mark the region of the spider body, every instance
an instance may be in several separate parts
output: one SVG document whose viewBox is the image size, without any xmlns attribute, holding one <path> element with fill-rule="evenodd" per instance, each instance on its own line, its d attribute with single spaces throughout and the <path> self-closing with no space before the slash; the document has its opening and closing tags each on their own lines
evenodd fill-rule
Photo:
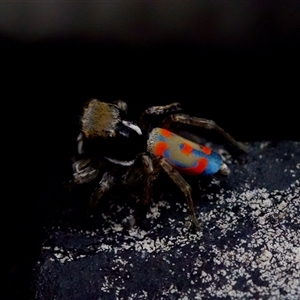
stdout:
<svg viewBox="0 0 300 300">
<path fill-rule="evenodd" d="M 225 173 L 225 167 L 222 159 L 219 154 L 204 146 L 197 144 L 178 135 L 164 128 L 154 128 L 149 135 L 148 145 L 147 149 L 153 156 L 165 158 L 168 162 L 171 165 L 182 174 L 191 176 L 208 175 L 212 176 L 218 172 L 222 165 Z M 229 174 L 229 168 L 227 175 Z"/>
<path fill-rule="evenodd" d="M 244 146 L 235 140 L 221 128 L 212 121 L 183 114 L 180 103 L 174 103 L 164 106 L 156 106 L 150 107 L 143 112 L 137 125 L 126 119 L 127 104 L 120 100 L 114 104 L 91 99 L 84 108 L 81 120 L 81 129 L 78 139 L 78 158 L 73 164 L 73 183 L 80 184 L 99 179 L 99 183 L 92 195 L 90 201 L 89 207 L 97 205 L 105 194 L 119 184 L 141 191 L 140 201 L 146 209 L 150 206 L 152 197 L 152 184 L 159 173 L 165 172 L 181 190 L 185 197 L 187 202 L 191 224 L 197 229 L 199 225 L 194 209 L 190 186 L 183 176 L 204 176 L 229 175 L 229 170 L 219 154 L 208 148 L 198 144 L 172 132 L 169 128 L 172 123 L 194 126 L 216 131 L 237 148 L 245 150 Z M 160 119 L 157 126 L 152 125 Z"/>
</svg>

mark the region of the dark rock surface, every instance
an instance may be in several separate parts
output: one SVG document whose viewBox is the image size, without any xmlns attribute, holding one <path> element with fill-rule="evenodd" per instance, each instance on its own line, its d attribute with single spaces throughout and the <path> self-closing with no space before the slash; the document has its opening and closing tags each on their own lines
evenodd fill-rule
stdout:
<svg viewBox="0 0 300 300">
<path fill-rule="evenodd" d="M 85 222 L 83 215 L 87 195 L 79 189 L 63 206 L 61 211 L 46 229 L 47 233 L 35 269 L 32 287 L 36 299 L 222 299 L 300 299 L 300 143 L 295 141 L 281 141 L 279 142 L 252 142 L 248 144 L 249 151 L 242 161 L 235 160 L 225 150 L 221 150 L 232 171 L 229 177 L 221 181 L 215 181 L 202 187 L 202 193 L 194 184 L 194 201 L 197 214 L 201 223 L 201 231 L 194 233 L 187 230 L 184 223 L 186 204 L 180 192 L 172 185 L 168 185 L 163 177 L 157 184 L 155 200 L 147 216 L 147 224 L 128 230 L 126 223 L 133 210 L 126 201 L 116 194 L 109 208 L 104 207 L 98 218 Z"/>
</svg>

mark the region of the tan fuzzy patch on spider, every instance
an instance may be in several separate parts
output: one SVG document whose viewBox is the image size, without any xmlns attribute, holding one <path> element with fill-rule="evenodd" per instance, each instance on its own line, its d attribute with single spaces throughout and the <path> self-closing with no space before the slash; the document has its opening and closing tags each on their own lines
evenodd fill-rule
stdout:
<svg viewBox="0 0 300 300">
<path fill-rule="evenodd" d="M 91 138 L 100 137 L 105 138 L 109 136 L 114 136 L 115 132 L 115 128 L 116 124 L 120 121 L 119 116 L 119 110 L 115 105 L 99 101 L 95 99 L 91 99 L 88 103 L 84 110 L 83 115 L 81 120 L 82 126 L 82 131 L 87 138 Z"/>
</svg>

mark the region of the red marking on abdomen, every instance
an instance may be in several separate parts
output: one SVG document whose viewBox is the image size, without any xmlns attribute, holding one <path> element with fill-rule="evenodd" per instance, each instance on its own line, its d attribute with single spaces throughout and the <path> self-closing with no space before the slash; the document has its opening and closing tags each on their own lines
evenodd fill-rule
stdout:
<svg viewBox="0 0 300 300">
<path fill-rule="evenodd" d="M 165 129 L 162 128 L 159 130 L 161 135 L 166 138 L 170 138 L 172 134 L 171 132 Z"/>
<path fill-rule="evenodd" d="M 200 158 L 198 161 L 198 162 L 197 166 L 190 168 L 176 168 L 180 173 L 192 176 L 193 175 L 198 175 L 202 173 L 205 169 L 207 165 L 208 162 L 206 158 Z"/>
<path fill-rule="evenodd" d="M 164 151 L 168 148 L 167 144 L 165 142 L 159 141 L 161 142 L 158 142 L 154 145 L 153 150 L 153 154 L 156 156 L 163 156 Z"/>
<path fill-rule="evenodd" d="M 202 145 L 200 145 L 200 148 L 204 154 L 209 155 L 211 154 L 212 150 L 209 148 Z"/>
<path fill-rule="evenodd" d="M 187 143 L 183 142 L 185 143 L 182 143 L 183 147 L 181 150 L 182 153 L 187 155 L 191 153 L 193 149 L 193 147 Z"/>
</svg>

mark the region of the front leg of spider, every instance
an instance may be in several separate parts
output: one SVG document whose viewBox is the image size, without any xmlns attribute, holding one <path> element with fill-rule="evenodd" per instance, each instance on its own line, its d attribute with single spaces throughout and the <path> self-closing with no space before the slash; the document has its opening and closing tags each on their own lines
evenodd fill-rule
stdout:
<svg viewBox="0 0 300 300">
<path fill-rule="evenodd" d="M 149 207 L 151 203 L 152 197 L 152 185 L 155 175 L 155 173 L 152 160 L 149 155 L 142 155 L 143 172 L 145 175 L 143 181 L 143 196 L 142 201 L 144 206 Z"/>
<path fill-rule="evenodd" d="M 186 199 L 188 207 L 190 220 L 192 223 L 195 229 L 198 230 L 200 226 L 197 218 L 195 214 L 193 202 L 191 193 L 192 191 L 191 187 L 186 181 L 180 174 L 177 170 L 176 170 L 168 163 L 166 159 L 162 157 L 158 157 L 157 160 L 159 164 L 162 168 L 169 176 L 173 181 L 180 189 L 183 193 Z"/>
<path fill-rule="evenodd" d="M 92 159 L 90 158 L 84 158 L 86 159 L 81 159 L 73 163 L 72 167 L 73 169 L 73 182 L 76 184 L 80 184 L 87 183 L 93 181 L 97 177 L 99 173 L 99 169 L 96 168 Z"/>
<path fill-rule="evenodd" d="M 116 180 L 114 176 L 110 173 L 109 172 L 105 172 L 102 177 L 97 188 L 94 191 L 90 199 L 89 206 L 89 210 L 95 207 L 104 195 L 108 193 L 114 186 L 116 182 Z"/>
<path fill-rule="evenodd" d="M 155 178 L 156 172 L 153 165 L 152 159 L 147 153 L 141 153 L 137 158 L 135 162 L 123 177 L 122 184 L 130 188 L 136 188 L 136 185 L 142 187 L 138 189 L 141 196 L 140 206 L 136 215 L 136 218 L 140 220 L 144 220 L 151 204 L 152 198 L 152 185 Z"/>
<path fill-rule="evenodd" d="M 81 159 L 77 161 L 76 161 L 72 164 L 73 174 L 73 179 L 68 182 L 65 186 L 68 192 L 71 192 L 77 184 L 78 185 L 83 184 L 92 181 L 98 176 L 99 170 L 94 167 L 92 163 L 92 159 L 88 158 L 84 158 L 86 159 Z"/>
</svg>

